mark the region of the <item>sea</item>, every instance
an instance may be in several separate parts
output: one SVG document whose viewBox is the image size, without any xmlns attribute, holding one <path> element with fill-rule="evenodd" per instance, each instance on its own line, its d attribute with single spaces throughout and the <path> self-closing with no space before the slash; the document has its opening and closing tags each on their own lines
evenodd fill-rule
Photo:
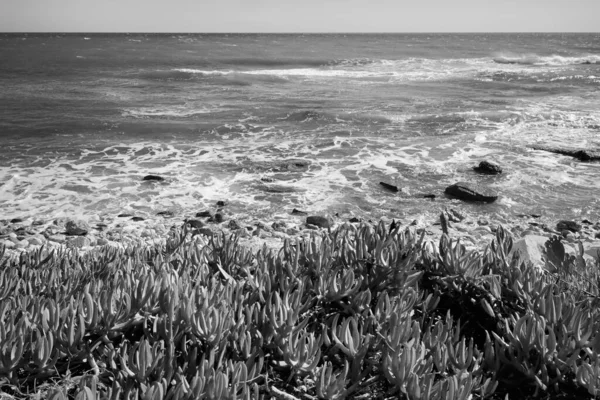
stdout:
<svg viewBox="0 0 600 400">
<path fill-rule="evenodd" d="M 455 208 L 477 216 L 499 215 L 508 218 L 537 213 L 549 219 L 600 219 L 600 164 L 533 149 L 534 144 L 600 149 L 600 33 L 420 34 L 0 34 L 0 219 L 73 217 L 101 220 L 124 212 L 150 219 L 160 211 L 170 211 L 184 218 L 226 200 L 228 214 L 243 221 L 293 219 L 292 210 L 331 215 L 342 221 L 354 217 L 367 219 L 394 218 L 407 222 L 419 215 L 435 218 L 444 208 Z M 444 188 L 459 181 L 483 184 L 500 195 L 492 204 L 469 204 L 444 196 Z M 504 172 L 498 176 L 479 175 L 471 168 L 484 159 L 502 166 Z M 142 180 L 150 174 L 166 178 L 162 183 Z M 398 186 L 399 192 L 388 191 L 380 182 Z"/>
</svg>

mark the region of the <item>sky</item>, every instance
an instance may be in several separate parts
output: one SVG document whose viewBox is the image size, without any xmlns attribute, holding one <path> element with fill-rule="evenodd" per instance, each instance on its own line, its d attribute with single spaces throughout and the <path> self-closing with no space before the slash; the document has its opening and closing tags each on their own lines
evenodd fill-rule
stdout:
<svg viewBox="0 0 600 400">
<path fill-rule="evenodd" d="M 293 0 L 61 0 L 0 0 L 0 32 L 600 32 L 600 0 Z"/>
</svg>

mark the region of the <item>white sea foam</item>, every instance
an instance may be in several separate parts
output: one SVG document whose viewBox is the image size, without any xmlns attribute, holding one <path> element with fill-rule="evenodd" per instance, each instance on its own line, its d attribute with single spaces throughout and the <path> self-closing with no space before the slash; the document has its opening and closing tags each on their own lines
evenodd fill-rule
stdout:
<svg viewBox="0 0 600 400">
<path fill-rule="evenodd" d="M 493 81 L 493 74 L 508 72 L 528 76 L 532 76 L 544 70 L 542 67 L 600 63 L 600 56 L 594 55 L 575 57 L 524 55 L 501 55 L 493 57 L 443 59 L 410 58 L 395 60 L 382 60 L 360 59 L 342 60 L 316 67 L 290 68 L 233 69 L 215 70 L 188 68 L 176 68 L 174 71 L 205 76 L 271 76 L 283 78 L 328 79 L 387 80 L 392 82 L 415 81 L 433 81 L 451 78 L 470 78 L 478 76 L 480 81 Z"/>
<path fill-rule="evenodd" d="M 501 54 L 493 58 L 495 62 L 501 64 L 514 64 L 527 65 L 550 66 L 564 66 L 571 65 L 594 64 L 600 64 L 600 55 L 591 54 L 578 56 L 567 56 L 555 55 L 543 56 L 535 54 L 507 54 L 505 55 Z"/>
<path fill-rule="evenodd" d="M 123 110 L 122 115 L 126 117 L 144 118 L 147 117 L 191 117 L 195 115 L 211 113 L 216 109 L 204 107 L 199 108 L 193 105 L 189 105 L 185 106 L 157 107 L 142 107 Z"/>
</svg>

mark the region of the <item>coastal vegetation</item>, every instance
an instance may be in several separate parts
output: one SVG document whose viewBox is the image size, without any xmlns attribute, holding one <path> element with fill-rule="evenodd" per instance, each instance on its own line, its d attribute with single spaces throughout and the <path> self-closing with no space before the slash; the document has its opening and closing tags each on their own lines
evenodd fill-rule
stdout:
<svg viewBox="0 0 600 400">
<path fill-rule="evenodd" d="M 511 254 L 514 238 L 500 226 L 492 243 L 483 249 L 467 250 L 460 241 L 444 234 L 437 244 L 428 241 L 414 229 L 381 222 L 377 225 L 347 223 L 306 240 L 286 240 L 281 248 L 252 251 L 239 244 L 237 235 L 217 234 L 208 238 L 184 228 L 174 232 L 163 244 L 152 246 L 100 247 L 84 252 L 74 249 L 40 249 L 10 256 L 0 252 L 0 398 L 97 399 L 372 399 L 446 400 L 546 398 L 594 398 L 600 394 L 600 336 L 599 263 L 583 259 L 583 247 L 577 256 L 566 254 L 558 236 L 546 242 L 548 268 L 542 269 Z"/>
</svg>

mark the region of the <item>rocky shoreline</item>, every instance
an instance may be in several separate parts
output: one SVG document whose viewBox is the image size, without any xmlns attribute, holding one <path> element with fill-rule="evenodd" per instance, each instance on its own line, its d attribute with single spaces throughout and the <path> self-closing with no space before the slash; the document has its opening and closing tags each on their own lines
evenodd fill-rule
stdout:
<svg viewBox="0 0 600 400">
<path fill-rule="evenodd" d="M 235 233 L 240 237 L 240 244 L 256 251 L 266 246 L 272 249 L 278 249 L 286 239 L 305 238 L 320 234 L 324 230 L 333 230 L 346 224 L 373 223 L 379 222 L 354 217 L 345 219 L 338 216 L 322 215 L 312 215 L 296 209 L 290 210 L 290 219 L 273 221 L 249 220 L 227 215 L 227 202 L 221 200 L 215 204 L 214 209 L 201 211 L 193 215 L 176 215 L 170 211 L 159 212 L 153 220 L 122 213 L 114 217 L 104 216 L 88 221 L 64 218 L 44 221 L 36 218 L 0 220 L 0 247 L 4 247 L 9 255 L 39 249 L 42 245 L 49 249 L 64 248 L 88 251 L 96 247 L 109 246 L 123 247 L 132 246 L 149 246 L 165 242 L 170 232 L 179 228 L 187 228 L 193 236 L 200 235 L 207 238 L 215 234 L 223 233 L 227 235 Z M 588 260 L 597 259 L 600 248 L 600 221 L 546 221 L 539 215 L 520 215 L 513 219 L 497 216 L 482 217 L 468 215 L 460 209 L 448 208 L 441 211 L 439 216 L 418 216 L 414 219 L 404 220 L 382 219 L 388 224 L 393 223 L 425 234 L 426 239 L 437 243 L 445 231 L 452 238 L 459 239 L 468 250 L 482 250 L 493 241 L 497 227 L 502 226 L 512 234 L 515 241 L 514 249 L 520 251 L 523 257 L 535 263 L 542 262 L 545 242 L 554 237 L 560 238 L 567 253 L 577 256 L 580 242 Z"/>
<path fill-rule="evenodd" d="M 114 216 L 108 215 L 94 216 L 86 220 L 81 219 L 61 218 L 45 220 L 34 217 L 0 220 L 0 248 L 4 247 L 10 255 L 43 247 L 51 248 L 71 248 L 86 251 L 96 247 L 109 246 L 146 246 L 164 242 L 172 231 L 182 228 L 188 229 L 192 235 L 237 234 L 241 244 L 255 251 L 263 247 L 278 249 L 286 239 L 305 238 L 320 234 L 321 229 L 331 230 L 346 224 L 356 224 L 361 222 L 374 223 L 379 221 L 336 215 L 311 215 L 307 212 L 295 209 L 289 211 L 288 218 L 269 221 L 254 219 L 246 215 L 231 215 L 227 209 L 228 202 L 220 199 L 213 207 L 191 214 L 181 214 L 168 210 L 157 212 L 152 218 L 123 213 Z M 419 233 L 424 233 L 427 239 L 436 244 L 444 233 L 461 241 L 470 250 L 483 250 L 494 238 L 498 226 L 502 226 L 512 234 L 515 240 L 515 248 L 522 253 L 523 257 L 535 263 L 541 263 L 546 241 L 557 236 L 565 245 L 565 251 L 575 256 L 583 250 L 585 257 L 597 259 L 600 248 L 600 221 L 577 221 L 563 220 L 551 221 L 535 214 L 507 218 L 499 215 L 477 216 L 467 215 L 462 209 L 445 207 L 438 215 L 420 215 L 402 220 L 383 218 L 384 222 L 415 229 Z M 466 202 L 494 202 L 499 195 L 480 183 L 458 182 L 446 188 L 445 195 Z M 500 166 L 488 161 L 482 161 L 474 170 L 483 175 L 496 175 L 504 173 Z M 380 181 L 382 187 L 395 192 L 400 191 L 399 187 Z M 165 179 L 156 175 L 146 175 L 143 180 L 160 181 Z M 432 194 L 423 196 L 434 200 L 436 195 Z"/>
</svg>

